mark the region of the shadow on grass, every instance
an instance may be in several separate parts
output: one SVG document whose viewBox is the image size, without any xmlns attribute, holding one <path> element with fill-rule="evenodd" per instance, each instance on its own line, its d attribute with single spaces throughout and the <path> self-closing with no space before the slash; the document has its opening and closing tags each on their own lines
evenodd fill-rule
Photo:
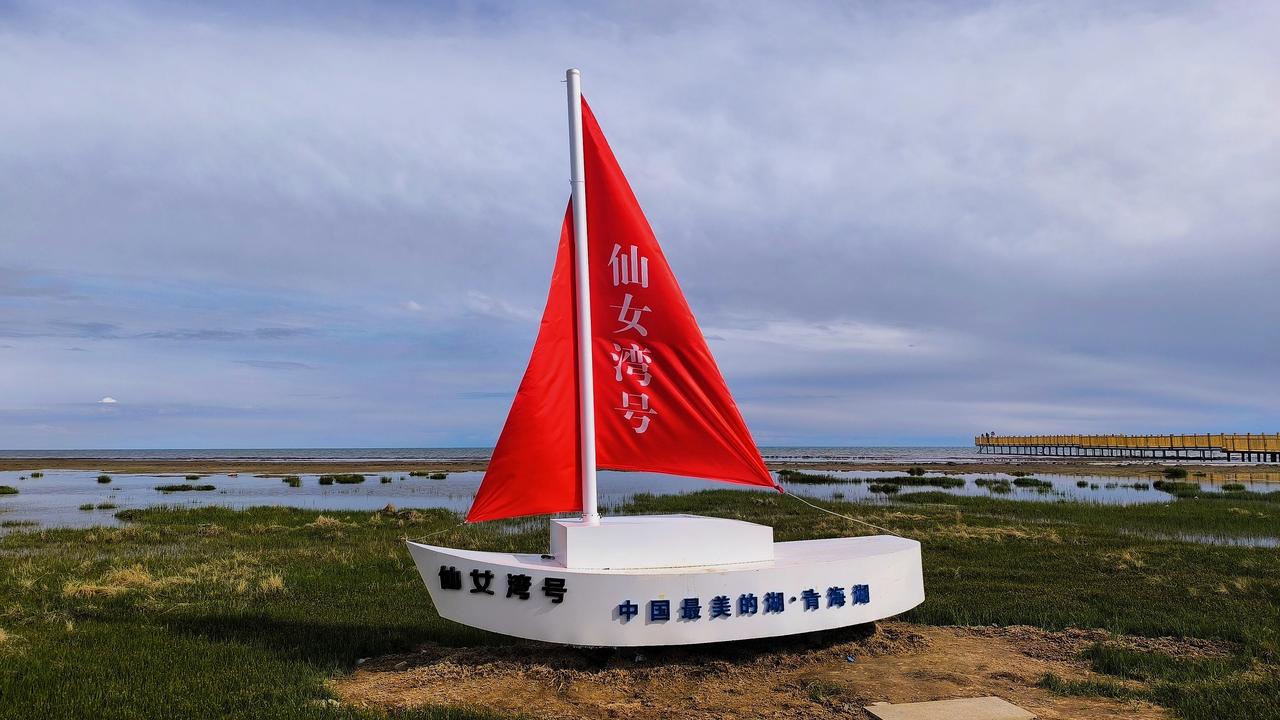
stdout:
<svg viewBox="0 0 1280 720">
<path fill-rule="evenodd" d="M 367 665 L 368 670 L 388 670 L 396 662 L 411 656 L 425 663 L 446 656 L 453 664 L 476 666 L 499 662 L 512 662 L 551 669 L 599 670 L 617 662 L 698 668 L 717 662 L 749 662 L 764 656 L 799 654 L 827 650 L 847 643 L 864 643 L 877 634 L 876 623 L 783 637 L 685 646 L 662 646 L 635 648 L 585 648 L 509 638 L 460 626 L 443 637 L 420 625 L 368 625 L 281 619 L 265 615 L 234 615 L 226 614 L 173 619 L 165 623 L 172 631 L 213 641 L 241 643 L 271 653 L 282 659 L 303 661 L 319 667 L 351 668 L 359 659 L 386 656 L 387 662 Z"/>
<path fill-rule="evenodd" d="M 375 624 L 289 619 L 263 614 L 216 614 L 167 619 L 165 624 L 171 631 L 212 641 L 234 642 L 250 646 L 272 654 L 283 659 L 304 661 L 319 667 L 345 667 L 353 665 L 357 659 L 395 652 L 405 652 L 424 643 L 444 641 L 451 645 L 469 641 L 479 646 L 498 638 L 464 628 L 443 638 L 423 624 Z"/>
</svg>

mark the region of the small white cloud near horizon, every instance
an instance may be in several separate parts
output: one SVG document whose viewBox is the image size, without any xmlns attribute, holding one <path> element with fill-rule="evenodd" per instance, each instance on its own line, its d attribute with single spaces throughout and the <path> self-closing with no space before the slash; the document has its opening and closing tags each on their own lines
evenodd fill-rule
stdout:
<svg viewBox="0 0 1280 720">
<path fill-rule="evenodd" d="M 109 396 L 105 396 L 100 401 L 99 399 L 98 404 L 116 404 L 118 401 L 114 398 Z"/>
</svg>

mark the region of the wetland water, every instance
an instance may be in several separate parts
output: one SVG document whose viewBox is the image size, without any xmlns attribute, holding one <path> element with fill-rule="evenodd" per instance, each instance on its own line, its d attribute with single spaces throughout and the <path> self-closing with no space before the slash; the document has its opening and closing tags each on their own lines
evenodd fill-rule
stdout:
<svg viewBox="0 0 1280 720">
<path fill-rule="evenodd" d="M 186 480 L 182 474 L 112 473 L 110 483 L 99 483 L 96 471 L 48 470 L 36 479 L 27 472 L 0 472 L 0 484 L 19 489 L 17 495 L 0 495 L 0 531 L 41 527 L 83 527 L 120 524 L 113 514 L 120 510 L 159 506 L 194 507 L 214 505 L 235 508 L 274 505 L 320 510 L 376 510 L 390 504 L 400 508 L 442 508 L 461 512 L 467 509 L 484 473 L 477 471 L 448 473 L 446 478 L 437 480 L 400 473 L 389 474 L 390 482 L 383 482 L 379 474 L 366 474 L 364 483 L 320 485 L 318 474 L 301 474 L 299 487 L 292 487 L 277 476 L 202 474 L 197 480 Z M 900 487 L 900 492 L 933 491 L 1035 502 L 1071 500 L 1112 504 L 1171 502 L 1173 497 L 1154 488 L 1140 489 L 1150 478 L 1041 474 L 1035 477 L 1049 486 L 1023 487 L 1013 485 L 1015 477 L 999 472 L 952 475 L 965 481 L 961 487 Z M 600 505 L 607 509 L 621 505 L 639 493 L 678 494 L 710 489 L 734 489 L 745 492 L 772 492 L 764 489 L 650 473 L 600 471 L 599 477 Z M 874 491 L 885 479 L 902 477 L 903 473 L 886 471 L 835 471 L 821 473 L 841 481 L 822 484 L 783 482 L 787 492 L 812 498 L 878 502 L 892 502 L 892 495 Z M 1254 491 L 1280 490 L 1280 485 L 1242 478 L 1216 479 L 1214 483 L 1195 477 L 1187 479 L 1200 482 L 1203 492 L 1219 492 L 1224 482 L 1237 482 Z M 161 492 L 156 487 L 170 484 L 213 485 L 213 491 Z M 990 482 L 1007 481 L 1006 492 L 995 491 Z M 923 480 L 939 477 L 942 473 L 930 472 Z"/>
</svg>

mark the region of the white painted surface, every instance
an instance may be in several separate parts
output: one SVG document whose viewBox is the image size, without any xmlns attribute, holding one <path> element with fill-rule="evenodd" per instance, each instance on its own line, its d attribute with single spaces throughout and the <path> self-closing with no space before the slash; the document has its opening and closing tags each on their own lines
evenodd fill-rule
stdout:
<svg viewBox="0 0 1280 720">
<path fill-rule="evenodd" d="M 572 215 L 575 262 L 575 294 L 577 321 L 578 409 L 580 437 L 580 465 L 583 506 L 582 521 L 589 524 L 599 523 L 597 505 L 596 446 L 594 419 L 594 406 L 591 317 L 587 217 L 581 106 L 580 73 L 577 69 L 568 69 L 566 75 L 570 147 Z"/>
<path fill-rule="evenodd" d="M 551 520 L 550 552 L 558 563 L 567 568 L 584 569 L 625 568 L 634 569 L 720 565 L 765 562 L 774 559 L 773 529 L 768 526 L 736 520 L 690 515 L 661 515 L 657 516 L 609 516 L 594 525 L 575 520 Z"/>
<path fill-rule="evenodd" d="M 564 567 L 539 555 L 499 553 L 443 548 L 408 542 L 409 549 L 441 616 L 474 627 L 517 637 L 584 646 L 631 646 L 692 644 L 788 635 L 865 623 L 904 612 L 924 601 L 920 544 L 893 535 L 775 543 L 773 561 L 686 568 L 590 570 Z M 506 596 L 508 574 L 530 576 L 531 590 L 528 600 Z M 566 593 L 557 605 L 540 590 L 547 578 L 564 579 Z M 472 592 L 471 571 L 493 573 L 492 595 Z M 456 568 L 462 576 L 462 589 L 442 589 L 440 567 Z M 653 622 L 649 616 L 651 601 L 670 600 L 670 620 Z M 732 605 L 731 616 L 711 618 L 710 601 L 716 596 L 726 596 Z M 701 606 L 701 619 L 680 619 L 680 605 L 685 598 L 696 598 Z M 739 615 L 738 598 L 748 592 L 756 597 L 760 606 L 755 614 Z M 784 611 L 764 613 L 764 594 L 783 592 Z M 844 606 L 830 606 L 826 595 L 829 587 L 840 587 L 847 598 Z M 818 609 L 805 610 L 802 592 L 811 589 L 820 595 Z M 869 603 L 854 604 L 852 586 L 869 586 Z M 628 602 L 636 606 L 639 614 L 627 621 L 619 613 L 619 605 Z"/>
</svg>

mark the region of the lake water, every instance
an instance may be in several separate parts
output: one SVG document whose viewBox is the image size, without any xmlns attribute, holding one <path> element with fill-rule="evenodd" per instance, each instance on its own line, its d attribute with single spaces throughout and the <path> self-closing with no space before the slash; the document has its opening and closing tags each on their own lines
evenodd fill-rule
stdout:
<svg viewBox="0 0 1280 720">
<path fill-rule="evenodd" d="M 19 479 L 28 473 L 0 472 L 0 484 L 18 488 L 18 495 L 0 495 L 0 523 L 7 529 L 30 527 L 23 522 L 45 527 L 82 527 L 120 524 L 113 514 L 119 510 L 158 506 L 196 507 L 214 505 L 236 508 L 275 505 L 321 510 L 375 510 L 392 504 L 400 508 L 442 508 L 462 512 L 469 506 L 482 477 L 482 472 L 452 472 L 443 481 L 397 473 L 385 484 L 373 473 L 361 484 L 320 485 L 317 474 L 301 475 L 301 487 L 291 488 L 277 476 L 208 474 L 189 482 L 180 474 L 113 474 L 110 484 L 97 483 L 98 472 L 48 469 L 42 478 Z M 964 495 L 991 495 L 1006 499 L 1042 502 L 1069 499 L 1118 504 L 1171 501 L 1171 496 L 1154 489 L 1135 489 L 1135 478 L 1045 474 L 1036 477 L 1052 484 L 1051 488 L 1012 487 L 1008 494 L 997 494 L 975 482 L 981 479 L 1014 480 L 1009 474 L 991 473 L 955 475 L 966 481 L 958 488 L 904 487 L 901 491 L 931 490 Z M 621 505 L 638 493 L 679 494 L 714 488 L 763 493 L 769 490 L 659 474 L 601 471 L 599 479 L 600 502 L 603 509 Z M 871 484 L 880 479 L 901 476 L 901 472 L 847 471 L 826 473 L 846 481 L 836 484 L 783 483 L 788 492 L 814 498 L 892 502 L 892 496 L 871 491 Z M 157 485 L 189 483 L 214 485 L 215 490 L 167 493 L 156 490 Z M 1280 485 L 1245 479 L 1230 479 L 1258 492 L 1279 489 Z M 1200 482 L 1206 492 L 1219 492 L 1220 485 Z"/>
<path fill-rule="evenodd" d="M 357 463 L 363 461 L 484 462 L 491 457 L 491 448 L 275 448 L 271 449 L 170 449 L 0 450 L 0 459 L 40 458 L 153 460 L 336 461 Z M 928 463 L 954 461 L 978 461 L 989 462 L 1003 460 L 1004 456 L 979 455 L 973 446 L 901 447 L 831 447 L 781 446 L 761 448 L 762 457 L 771 462 L 830 462 L 875 461 Z"/>
</svg>

